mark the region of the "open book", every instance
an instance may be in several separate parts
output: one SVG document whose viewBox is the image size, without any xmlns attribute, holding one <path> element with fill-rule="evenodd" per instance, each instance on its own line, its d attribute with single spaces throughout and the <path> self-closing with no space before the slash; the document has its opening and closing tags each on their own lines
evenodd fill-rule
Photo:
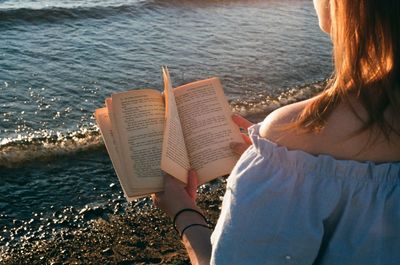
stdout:
<svg viewBox="0 0 400 265">
<path fill-rule="evenodd" d="M 126 197 L 128 201 L 152 193 L 161 191 L 163 187 L 163 171 L 186 183 L 189 168 L 197 170 L 200 185 L 215 178 L 229 174 L 237 160 L 237 156 L 233 154 L 229 146 L 230 141 L 243 142 L 239 129 L 231 119 L 231 109 L 228 103 L 218 78 L 212 78 L 187 84 L 176 88 L 172 88 L 168 70 L 163 67 L 164 93 L 151 89 L 143 89 L 117 93 L 106 99 L 106 107 L 95 110 L 95 116 L 108 152 Z"/>
</svg>

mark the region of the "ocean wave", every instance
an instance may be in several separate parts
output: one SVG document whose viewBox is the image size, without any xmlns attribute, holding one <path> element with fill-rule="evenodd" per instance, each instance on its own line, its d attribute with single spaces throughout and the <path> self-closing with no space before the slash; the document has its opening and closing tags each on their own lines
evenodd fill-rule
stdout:
<svg viewBox="0 0 400 265">
<path fill-rule="evenodd" d="M 305 84 L 294 87 L 286 90 L 281 93 L 277 96 L 273 96 L 266 93 L 257 93 L 245 99 L 237 99 L 230 102 L 231 103 L 232 111 L 240 114 L 246 117 L 260 117 L 260 118 L 265 116 L 274 110 L 278 108 L 283 106 L 310 98 L 321 92 L 326 86 L 328 80 L 320 80 L 309 84 Z"/>
<path fill-rule="evenodd" d="M 12 138 L 5 138 L 0 141 L 0 167 L 14 167 L 23 164 L 24 162 L 36 160 L 50 160 L 65 154 L 73 154 L 80 151 L 91 150 L 104 146 L 101 136 L 97 127 L 91 128 L 82 128 L 77 131 L 65 133 L 59 132 L 41 132 L 31 135 L 23 136 L 19 135 Z M 233 112 L 238 113 L 250 119 L 254 122 L 258 122 L 264 118 L 270 112 L 282 106 L 309 98 L 317 94 L 325 87 L 326 80 L 296 87 L 286 90 L 276 97 L 263 93 L 259 93 L 243 98 L 230 101 L 231 108 Z"/>
<path fill-rule="evenodd" d="M 67 133 L 55 133 L 51 134 L 47 133 L 42 133 L 38 135 L 19 136 L 14 138 L 6 138 L 1 140 L 0 147 L 0 167 L 15 167 L 29 161 L 40 160 L 50 160 L 63 155 L 69 154 L 71 155 L 80 151 L 92 150 L 103 146 L 101 136 L 97 128 L 91 129 L 82 129 L 78 131 Z"/>
<path fill-rule="evenodd" d="M 123 3 L 111 5 L 68 5 L 52 6 L 44 5 L 37 7 L 38 6 L 23 5 L 20 7 L 0 7 L 0 22 L 16 22 L 20 21 L 25 22 L 53 22 L 67 20 L 85 19 L 88 18 L 99 19 L 109 17 L 107 16 L 120 15 L 126 13 L 134 13 L 143 9 L 147 2 L 143 1 L 136 1 L 133 3 Z"/>
<path fill-rule="evenodd" d="M 79 1 L 71 0 L 66 2 L 54 1 L 45 1 L 41 2 L 33 1 L 25 1 L 14 3 L 10 1 L 3 3 L 0 2 L 0 22 L 18 22 L 18 21 L 31 23 L 44 22 L 53 22 L 67 20 L 88 19 L 86 18 L 100 19 L 117 15 L 130 14 L 136 16 L 142 13 L 147 13 L 156 10 L 161 10 L 166 7 L 176 6 L 195 7 L 207 7 L 216 5 L 237 4 L 243 3 L 247 5 L 252 4 L 260 4 L 262 0 L 241 1 L 233 0 L 206 0 L 202 1 L 190 0 L 144 0 L 116 1 L 112 0 L 96 1 L 86 0 L 88 1 Z M 272 2 L 279 2 L 279 0 L 269 0 Z"/>
</svg>

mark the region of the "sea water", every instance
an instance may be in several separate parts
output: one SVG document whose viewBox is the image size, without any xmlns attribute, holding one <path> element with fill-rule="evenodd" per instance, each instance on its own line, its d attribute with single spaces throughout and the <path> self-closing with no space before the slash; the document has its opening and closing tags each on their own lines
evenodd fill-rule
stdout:
<svg viewBox="0 0 400 265">
<path fill-rule="evenodd" d="M 42 1 L 2 0 L 0 4 L 0 225 L 0 246 L 10 242 L 10 229 L 16 230 L 21 224 L 54 217 L 64 211 L 79 212 L 98 207 L 106 208 L 110 200 L 124 200 L 115 174 L 94 121 L 93 113 L 96 108 L 103 106 L 105 98 L 115 92 L 141 88 L 162 89 L 160 65 L 168 65 L 174 86 L 214 76 L 219 76 L 234 111 L 247 115 L 256 113 L 261 117 L 270 110 L 302 97 L 312 97 L 315 91 L 310 84 L 326 79 L 332 70 L 330 38 L 320 31 L 311 0 L 305 0 L 242 0 L 197 1 L 193 0 L 127 0 Z"/>
</svg>

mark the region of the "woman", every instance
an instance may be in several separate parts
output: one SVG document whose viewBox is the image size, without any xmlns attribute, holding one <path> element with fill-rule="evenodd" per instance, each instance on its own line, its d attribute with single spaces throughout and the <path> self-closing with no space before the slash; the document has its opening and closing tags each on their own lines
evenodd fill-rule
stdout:
<svg viewBox="0 0 400 265">
<path fill-rule="evenodd" d="M 314 0 L 320 26 L 332 39 L 335 70 L 331 80 L 324 92 L 314 98 L 284 107 L 273 112 L 261 123 L 253 126 L 249 129 L 252 146 L 245 151 L 229 177 L 220 217 L 213 233 L 207 228 L 200 211 L 195 204 L 196 176 L 192 170 L 189 174 L 189 183 L 187 187 L 170 177 L 166 177 L 164 192 L 154 196 L 154 203 L 175 219 L 176 228 L 182 235 L 192 263 L 241 264 L 400 264 L 400 122 L 400 5 L 398 0 L 376 1 L 372 0 Z M 247 128 L 252 124 L 236 115 L 233 119 L 240 127 Z M 248 147 L 232 144 L 234 151 L 240 153 Z"/>
</svg>

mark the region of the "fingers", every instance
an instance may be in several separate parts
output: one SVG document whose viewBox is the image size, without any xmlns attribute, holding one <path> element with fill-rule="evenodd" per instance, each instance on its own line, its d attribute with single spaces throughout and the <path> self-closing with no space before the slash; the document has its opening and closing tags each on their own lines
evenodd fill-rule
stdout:
<svg viewBox="0 0 400 265">
<path fill-rule="evenodd" d="M 247 134 L 242 133 L 241 135 L 247 145 L 252 145 L 252 142 L 250 138 Z"/>
<path fill-rule="evenodd" d="M 151 198 L 153 203 L 156 207 L 160 207 L 157 205 L 159 205 L 158 200 L 158 198 L 156 194 L 151 194 Z"/>
<path fill-rule="evenodd" d="M 244 143 L 232 142 L 231 144 L 230 142 L 230 147 L 234 153 L 240 155 L 244 153 L 249 146 L 249 145 Z"/>
<path fill-rule="evenodd" d="M 160 199 L 163 195 L 163 192 L 156 192 L 158 193 L 151 194 L 151 198 L 153 202 L 153 203 L 156 207 L 160 207 Z"/>
<path fill-rule="evenodd" d="M 245 129 L 246 130 L 251 126 L 254 124 L 241 116 L 237 114 L 233 114 L 232 116 L 232 120 L 241 128 Z"/>
<path fill-rule="evenodd" d="M 234 153 L 240 155 L 252 144 L 251 140 L 247 134 L 243 133 L 242 132 L 242 137 L 245 143 L 232 142 L 230 145 L 231 148 Z M 241 128 L 247 131 L 249 127 L 253 125 L 254 124 L 241 116 L 237 114 L 233 114 L 232 116 L 232 120 Z"/>
<path fill-rule="evenodd" d="M 197 172 L 193 170 L 189 170 L 188 175 L 188 179 L 187 184 L 186 184 L 175 178 L 167 174 L 164 177 L 164 191 L 170 191 L 177 192 L 178 190 L 182 190 L 184 189 L 189 196 L 194 200 L 195 200 L 197 196 L 198 178 Z M 159 197 L 164 195 L 164 192 L 160 192 L 160 193 L 153 194 L 152 198 L 156 203 Z"/>
<path fill-rule="evenodd" d="M 185 188 L 189 196 L 194 200 L 196 200 L 197 195 L 198 177 L 197 172 L 194 170 L 189 170 L 188 176 L 188 180 L 186 188 Z"/>
<path fill-rule="evenodd" d="M 164 189 L 169 189 L 171 187 L 185 187 L 185 183 L 175 178 L 168 174 L 165 174 L 164 177 Z"/>
</svg>

